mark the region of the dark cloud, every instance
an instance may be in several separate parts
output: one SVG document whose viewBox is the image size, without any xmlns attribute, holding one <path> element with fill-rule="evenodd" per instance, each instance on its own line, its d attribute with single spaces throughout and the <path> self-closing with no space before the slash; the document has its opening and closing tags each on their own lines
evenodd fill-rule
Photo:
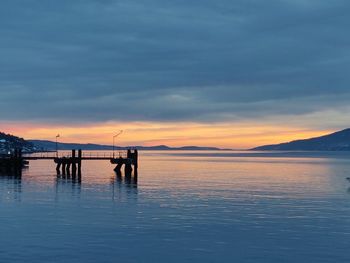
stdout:
<svg viewBox="0 0 350 263">
<path fill-rule="evenodd" d="M 347 33 L 350 23 L 348 1 L 273 0 L 269 1 L 235 0 L 168 1 L 164 0 L 116 1 L 69 0 L 53 1 L 28 0 L 24 1 L 2 1 L 0 11 L 0 120 L 81 121 L 135 120 L 178 121 L 202 121 L 231 120 L 281 115 L 301 115 L 347 105 L 350 97 L 349 52 L 350 37 Z"/>
</svg>

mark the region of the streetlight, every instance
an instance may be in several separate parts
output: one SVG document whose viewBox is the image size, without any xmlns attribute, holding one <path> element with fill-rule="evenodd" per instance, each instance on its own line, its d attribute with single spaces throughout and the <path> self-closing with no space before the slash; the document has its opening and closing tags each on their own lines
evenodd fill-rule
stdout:
<svg viewBox="0 0 350 263">
<path fill-rule="evenodd" d="M 119 136 L 119 135 L 123 133 L 123 130 L 120 130 L 117 134 L 113 136 L 113 160 L 115 157 L 115 138 Z"/>
<path fill-rule="evenodd" d="M 56 156 L 58 159 L 58 141 L 57 141 L 60 136 L 58 133 L 56 136 Z"/>
</svg>

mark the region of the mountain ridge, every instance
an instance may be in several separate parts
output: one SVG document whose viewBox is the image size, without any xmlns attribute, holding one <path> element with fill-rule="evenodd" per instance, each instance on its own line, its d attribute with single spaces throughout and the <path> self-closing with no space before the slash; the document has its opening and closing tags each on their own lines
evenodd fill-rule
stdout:
<svg viewBox="0 0 350 263">
<path fill-rule="evenodd" d="M 315 137 L 307 139 L 296 140 L 288 142 L 277 144 L 265 145 L 256 147 L 249 150 L 271 151 L 276 150 L 313 151 L 350 151 L 350 128 L 349 128 L 329 134 L 324 135 L 319 137 Z"/>
<path fill-rule="evenodd" d="M 124 150 L 130 148 L 135 148 L 141 150 L 226 150 L 215 147 L 210 147 L 190 146 L 174 147 L 170 147 L 165 145 L 147 146 L 141 146 L 137 145 L 135 146 L 127 146 L 123 147 L 119 146 L 115 146 L 115 150 Z M 97 144 L 89 143 L 85 144 L 79 143 L 64 143 L 58 142 L 57 144 L 59 150 L 69 150 L 73 149 L 92 150 L 112 150 L 113 146 L 109 145 Z M 47 140 L 27 140 L 32 143 L 37 147 L 43 150 L 53 151 L 56 150 L 56 142 L 51 141 Z"/>
</svg>

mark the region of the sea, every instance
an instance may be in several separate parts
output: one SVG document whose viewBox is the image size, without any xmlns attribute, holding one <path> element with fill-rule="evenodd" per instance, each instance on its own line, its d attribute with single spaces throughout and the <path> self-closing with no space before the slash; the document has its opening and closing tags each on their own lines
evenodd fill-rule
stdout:
<svg viewBox="0 0 350 263">
<path fill-rule="evenodd" d="M 207 151 L 140 151 L 139 156 L 139 168 L 137 177 L 115 174 L 113 165 L 108 161 L 83 161 L 81 180 L 67 176 L 57 175 L 53 161 L 47 160 L 30 161 L 29 166 L 22 171 L 22 175 L 5 173 L 0 174 L 0 262 L 46 262 L 107 262 L 170 262 L 226 262 L 230 263 L 261 262 L 271 263 L 294 262 L 318 263 L 325 262 L 350 262 L 350 183 L 347 179 L 350 175 L 350 152 L 267 152 Z"/>
</svg>

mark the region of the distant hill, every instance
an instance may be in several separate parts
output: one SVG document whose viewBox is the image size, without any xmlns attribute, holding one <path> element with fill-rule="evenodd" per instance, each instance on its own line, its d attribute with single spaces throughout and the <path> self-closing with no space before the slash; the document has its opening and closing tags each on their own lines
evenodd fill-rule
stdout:
<svg viewBox="0 0 350 263">
<path fill-rule="evenodd" d="M 141 150 L 220 150 L 219 148 L 211 147 L 183 146 L 185 147 L 169 147 L 165 145 L 159 145 L 157 146 L 148 146 L 150 147 L 142 146 L 131 146 L 123 147 L 115 146 L 115 150 L 123 150 L 129 148 L 135 148 Z M 83 150 L 112 150 L 114 146 L 108 145 L 93 144 L 63 143 L 58 143 L 58 149 L 61 150 L 82 149 Z M 52 141 L 42 140 L 28 140 L 38 148 L 50 151 L 54 151 L 56 148 L 56 143 Z"/>
<path fill-rule="evenodd" d="M 274 150 L 290 150 L 313 151 L 350 151 L 350 128 L 327 135 L 319 137 L 308 139 L 292 141 L 290 142 L 272 145 L 267 145 L 254 148 L 253 150 L 269 151 Z"/>
<path fill-rule="evenodd" d="M 21 148 L 24 152 L 33 152 L 38 150 L 33 143 L 27 141 L 22 138 L 1 132 L 0 133 L 0 153 L 5 153 L 12 152 L 13 150 L 17 148 Z"/>
</svg>

